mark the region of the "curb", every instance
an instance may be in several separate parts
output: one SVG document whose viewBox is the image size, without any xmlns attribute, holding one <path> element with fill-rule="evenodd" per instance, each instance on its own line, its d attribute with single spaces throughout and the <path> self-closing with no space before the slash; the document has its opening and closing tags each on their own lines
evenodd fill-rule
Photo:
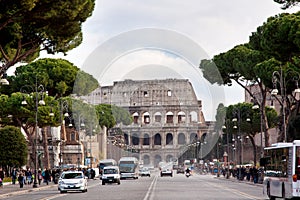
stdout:
<svg viewBox="0 0 300 200">
<path fill-rule="evenodd" d="M 55 185 L 48 185 L 50 186 L 46 186 L 35 188 L 27 189 L 19 191 L 4 193 L 6 194 L 0 194 L 0 199 L 9 197 L 10 196 L 18 195 L 27 193 L 37 191 L 43 190 L 49 188 L 57 186 Z"/>
</svg>

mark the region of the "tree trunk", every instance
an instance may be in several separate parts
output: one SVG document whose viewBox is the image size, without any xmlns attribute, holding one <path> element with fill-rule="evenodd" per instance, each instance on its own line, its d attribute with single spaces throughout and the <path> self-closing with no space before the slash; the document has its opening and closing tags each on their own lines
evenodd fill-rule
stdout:
<svg viewBox="0 0 300 200">
<path fill-rule="evenodd" d="M 254 161 L 254 165 L 256 165 L 257 159 L 257 151 L 255 141 L 253 137 L 251 136 L 249 136 L 252 146 L 253 150 L 253 155 L 254 155 L 253 159 Z"/>
<path fill-rule="evenodd" d="M 48 170 L 50 167 L 49 154 L 48 145 L 47 130 L 46 128 L 42 128 L 42 137 L 43 145 L 44 153 L 43 151 L 44 155 L 43 161 L 44 167 L 46 167 Z"/>
</svg>

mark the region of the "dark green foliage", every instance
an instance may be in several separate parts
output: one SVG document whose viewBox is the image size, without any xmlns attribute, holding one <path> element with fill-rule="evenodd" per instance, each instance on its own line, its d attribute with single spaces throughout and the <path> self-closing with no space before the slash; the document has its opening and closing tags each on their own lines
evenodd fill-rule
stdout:
<svg viewBox="0 0 300 200">
<path fill-rule="evenodd" d="M 12 126 L 7 126 L 0 129 L 0 166 L 19 167 L 20 167 L 26 164 L 27 160 L 27 153 L 28 153 L 26 140 L 20 129 Z"/>
<path fill-rule="evenodd" d="M 299 4 L 300 1 L 298 0 L 274 0 L 274 2 L 281 4 L 282 4 L 282 9 L 287 9 Z"/>
<path fill-rule="evenodd" d="M 48 53 L 53 54 L 59 52 L 65 53 L 81 44 L 82 40 L 82 34 L 81 29 L 82 23 L 86 21 L 87 18 L 91 16 L 94 9 L 95 0 L 87 0 L 83 1 L 79 0 L 52 1 L 46 0 L 1 0 L 0 3 L 0 59 L 3 64 L 0 68 L 0 76 L 10 67 L 19 62 L 28 62 L 32 61 L 39 56 L 39 52 L 44 50 Z"/>
<path fill-rule="evenodd" d="M 54 59 L 46 58 L 44 59 L 40 59 L 27 65 L 17 68 L 14 76 L 8 77 L 10 82 L 10 86 L 6 87 L 4 92 L 8 94 L 9 93 L 18 92 L 23 85 L 29 85 L 35 89 L 36 81 L 38 85 L 43 85 L 45 91 L 48 91 L 48 95 L 56 97 L 68 96 L 69 95 L 75 93 L 79 95 L 85 95 L 89 93 L 95 89 L 99 86 L 97 80 L 90 75 L 82 71 L 77 67 L 68 61 L 63 59 Z M 74 88 L 76 82 L 77 89 Z"/>
</svg>

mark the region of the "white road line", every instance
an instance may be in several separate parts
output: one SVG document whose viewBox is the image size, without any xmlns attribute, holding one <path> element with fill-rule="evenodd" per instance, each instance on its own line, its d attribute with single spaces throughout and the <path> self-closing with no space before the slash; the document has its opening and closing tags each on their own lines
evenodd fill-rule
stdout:
<svg viewBox="0 0 300 200">
<path fill-rule="evenodd" d="M 158 176 L 156 175 L 151 183 L 145 196 L 143 200 L 153 200 L 154 197 L 153 192 L 154 189 L 157 182 L 157 178 Z"/>
<path fill-rule="evenodd" d="M 226 190 L 231 192 L 240 196 L 242 196 L 249 199 L 254 200 L 258 200 L 261 198 L 254 196 L 250 195 L 243 192 L 241 192 L 237 190 L 222 186 L 211 183 L 206 183 L 214 187 L 217 187 L 223 190 Z"/>
</svg>

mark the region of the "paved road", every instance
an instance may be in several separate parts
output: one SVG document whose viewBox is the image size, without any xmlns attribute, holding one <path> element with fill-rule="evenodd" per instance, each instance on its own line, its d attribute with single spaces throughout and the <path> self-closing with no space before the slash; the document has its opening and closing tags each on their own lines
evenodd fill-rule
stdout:
<svg viewBox="0 0 300 200">
<path fill-rule="evenodd" d="M 57 185 L 51 184 L 47 186 L 44 184 L 38 188 L 32 188 L 32 186 L 26 186 L 21 189 L 16 185 L 7 185 L 0 189 L 0 199 L 22 200 L 26 199 L 35 200 L 48 200 L 52 199 L 75 200 L 97 200 L 101 199 L 118 200 L 126 199 L 149 200 L 164 200 L 201 199 L 205 200 L 207 199 L 214 200 L 212 199 L 243 200 L 262 200 L 267 198 L 262 195 L 262 185 L 258 184 L 254 184 L 247 182 L 241 182 L 234 179 L 227 179 L 210 175 L 194 175 L 187 179 L 183 174 L 174 174 L 174 177 L 159 177 L 157 172 L 150 177 L 141 177 L 137 180 L 122 180 L 120 185 L 113 184 L 111 185 L 101 185 L 100 180 L 89 180 L 88 193 L 74 193 L 60 194 L 57 189 Z"/>
</svg>

